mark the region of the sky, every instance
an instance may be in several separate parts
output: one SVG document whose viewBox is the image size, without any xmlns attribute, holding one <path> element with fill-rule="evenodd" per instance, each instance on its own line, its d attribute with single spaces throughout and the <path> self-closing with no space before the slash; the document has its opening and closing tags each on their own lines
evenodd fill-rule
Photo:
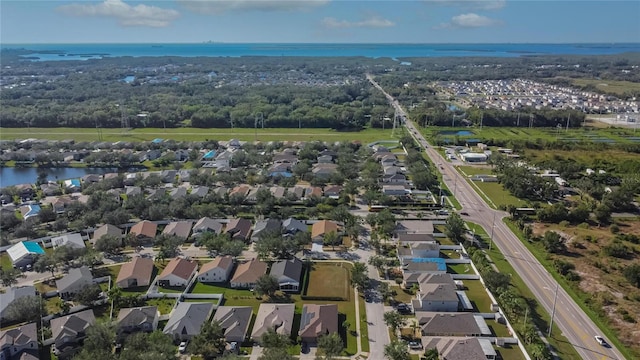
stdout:
<svg viewBox="0 0 640 360">
<path fill-rule="evenodd" d="M 640 0 L 617 1 L 575 0 L 556 1 L 550 0 L 417 0 L 409 1 L 379 0 L 177 0 L 135 1 L 125 0 L 1 0 L 0 5 L 0 44 L 63 43 L 199 43 L 205 41 L 233 43 L 605 43 L 640 42 Z"/>
</svg>

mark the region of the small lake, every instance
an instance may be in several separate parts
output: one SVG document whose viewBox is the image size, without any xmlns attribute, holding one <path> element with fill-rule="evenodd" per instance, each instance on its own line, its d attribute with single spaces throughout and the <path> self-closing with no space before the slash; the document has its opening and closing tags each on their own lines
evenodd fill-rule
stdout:
<svg viewBox="0 0 640 360">
<path fill-rule="evenodd" d="M 38 176 L 38 168 L 29 168 L 5 167 L 0 169 L 0 187 L 4 187 L 26 183 L 34 184 L 37 180 Z M 118 168 L 46 168 L 48 174 L 47 179 L 51 181 L 79 178 L 88 174 L 103 174 L 107 173 L 118 172 Z"/>
<path fill-rule="evenodd" d="M 462 136 L 466 136 L 473 135 L 475 134 L 471 131 L 465 130 L 454 131 L 456 130 L 449 130 L 447 131 L 441 131 L 437 133 L 440 135 L 447 135 Z"/>
</svg>

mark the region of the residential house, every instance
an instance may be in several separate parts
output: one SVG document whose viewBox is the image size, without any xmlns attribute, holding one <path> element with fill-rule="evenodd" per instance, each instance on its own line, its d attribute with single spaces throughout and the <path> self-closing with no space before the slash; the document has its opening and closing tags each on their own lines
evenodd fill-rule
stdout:
<svg viewBox="0 0 640 360">
<path fill-rule="evenodd" d="M 206 232 L 214 232 L 215 234 L 219 234 L 222 232 L 223 224 L 216 220 L 207 217 L 203 217 L 196 222 L 192 230 L 194 234 L 200 234 Z"/>
<path fill-rule="evenodd" d="M 42 191 L 45 196 L 56 196 L 62 194 L 60 186 L 56 183 L 47 183 L 45 184 L 41 184 L 40 187 Z"/>
<path fill-rule="evenodd" d="M 399 246 L 397 252 L 398 256 L 401 261 L 408 258 L 436 258 L 440 256 L 440 245 L 436 242 L 412 242 L 408 243 L 404 243 L 403 245 Z"/>
<path fill-rule="evenodd" d="M 430 337 L 424 339 L 423 344 L 425 349 L 436 349 L 442 359 L 451 360 L 492 360 L 497 359 L 497 354 L 490 339 L 480 338 L 450 337 Z"/>
<path fill-rule="evenodd" d="M 232 149 L 239 149 L 242 147 L 241 142 L 237 139 L 232 139 L 228 142 L 227 146 Z"/>
<path fill-rule="evenodd" d="M 381 182 L 385 184 L 396 185 L 407 185 L 407 180 L 405 175 L 401 174 L 394 174 L 392 175 L 386 176 L 386 175 L 382 178 Z"/>
<path fill-rule="evenodd" d="M 160 314 L 156 306 L 143 306 L 145 307 L 124 308 L 119 311 L 117 319 L 117 332 L 119 340 L 124 340 L 125 337 L 131 334 L 142 332 L 150 333 L 156 330 L 159 322 Z"/>
<path fill-rule="evenodd" d="M 176 149 L 178 150 L 174 151 L 175 160 L 181 162 L 187 161 L 189 158 L 189 151 L 185 149 Z"/>
<path fill-rule="evenodd" d="M 64 358 L 69 357 L 79 350 L 87 334 L 87 329 L 96 323 L 96 319 L 92 309 L 88 309 L 83 311 L 57 318 L 53 318 L 50 322 L 53 344 L 52 349 L 54 353 L 59 358 Z"/>
<path fill-rule="evenodd" d="M 64 186 L 67 192 L 78 192 L 82 190 L 82 188 L 81 183 L 79 179 L 70 179 L 64 181 Z"/>
<path fill-rule="evenodd" d="M 386 185 L 386 184 L 382 186 L 382 194 L 388 196 L 403 196 L 407 195 L 411 193 L 411 190 L 406 188 L 404 185 Z"/>
<path fill-rule="evenodd" d="M 128 196 L 126 197 L 130 197 L 142 194 L 142 189 L 138 186 L 126 186 L 125 189 L 125 194 Z"/>
<path fill-rule="evenodd" d="M 326 220 L 320 220 L 313 224 L 311 232 L 311 237 L 314 242 L 321 242 L 324 238 L 325 234 L 332 232 L 339 233 L 339 229 L 338 224 L 332 221 Z"/>
<path fill-rule="evenodd" d="M 142 162 L 149 160 L 147 161 L 152 161 L 157 159 L 161 157 L 162 156 L 162 152 L 160 150 L 156 149 L 152 149 L 142 153 L 139 158 L 141 163 Z"/>
<path fill-rule="evenodd" d="M 17 192 L 17 194 L 23 201 L 27 201 L 32 199 L 33 198 L 35 194 L 35 190 L 33 189 L 32 184 L 19 184 L 14 186 Z"/>
<path fill-rule="evenodd" d="M 293 259 L 280 261 L 273 264 L 270 273 L 273 276 L 278 279 L 279 286 L 281 291 L 294 292 L 301 290 L 301 286 L 300 282 L 302 277 L 303 267 L 302 261 L 295 257 Z"/>
<path fill-rule="evenodd" d="M 431 234 L 419 234 L 413 233 L 405 234 L 401 233 L 397 235 L 398 244 L 403 245 L 421 242 L 431 243 L 436 242 L 435 237 Z"/>
<path fill-rule="evenodd" d="M 198 274 L 198 281 L 203 282 L 224 282 L 228 281 L 234 266 L 233 258 L 230 256 L 218 256 L 211 261 L 203 265 L 202 266 Z"/>
<path fill-rule="evenodd" d="M 280 220 L 274 219 L 267 219 L 263 220 L 258 220 L 255 225 L 251 237 L 251 241 L 255 242 L 259 241 L 264 234 L 276 233 L 280 234 L 282 231 L 282 225 Z"/>
<path fill-rule="evenodd" d="M 39 205 L 33 204 L 27 204 L 29 205 L 24 205 L 20 207 L 20 211 L 23 219 L 26 220 L 32 217 L 38 216 L 39 213 L 41 209 Z"/>
<path fill-rule="evenodd" d="M 128 186 L 133 186 L 141 175 L 138 174 L 140 173 L 126 173 L 123 180 L 123 185 Z"/>
<path fill-rule="evenodd" d="M 395 175 L 401 172 L 401 170 L 399 167 L 393 166 L 385 166 L 383 169 L 383 176 L 390 176 Z"/>
<path fill-rule="evenodd" d="M 230 167 L 231 161 L 234 155 L 234 151 L 229 150 L 225 150 L 217 155 L 213 161 L 204 161 L 203 166 L 206 167 L 212 167 L 217 169 Z"/>
<path fill-rule="evenodd" d="M 335 185 L 331 185 L 324 188 L 323 195 L 326 197 L 337 199 L 338 199 L 343 189 L 342 186 Z"/>
<path fill-rule="evenodd" d="M 420 283 L 420 291 L 416 294 L 416 298 L 411 302 L 415 311 L 446 312 L 455 312 L 460 310 L 460 302 L 456 290 L 456 286 L 451 284 L 438 284 Z"/>
<path fill-rule="evenodd" d="M 0 360 L 35 360 L 39 359 L 38 344 L 38 333 L 36 323 L 29 323 L 22 326 L 0 331 Z"/>
<path fill-rule="evenodd" d="M 317 157 L 317 163 L 322 164 L 329 164 L 333 163 L 333 159 L 331 156 L 327 155 L 321 155 Z"/>
<path fill-rule="evenodd" d="M 300 186 L 296 186 L 292 188 L 290 188 L 288 189 L 288 193 L 292 193 L 294 197 L 298 200 L 302 199 L 305 195 L 305 188 L 304 188 Z"/>
<path fill-rule="evenodd" d="M 56 214 L 61 214 L 65 212 L 66 207 L 76 201 L 67 196 L 61 196 L 53 199 L 50 204 L 54 212 L 58 213 Z M 47 201 L 47 199 L 44 200 L 43 203 Z"/>
<path fill-rule="evenodd" d="M 241 218 L 237 218 L 235 219 L 231 219 L 227 225 L 226 232 L 231 235 L 232 239 L 236 239 L 246 241 L 249 239 L 249 234 L 251 230 L 251 221 L 247 219 Z"/>
<path fill-rule="evenodd" d="M 203 198 L 207 195 L 209 191 L 209 187 L 205 186 L 193 186 L 191 190 L 191 195 Z"/>
<path fill-rule="evenodd" d="M 270 329 L 281 335 L 290 335 L 292 330 L 295 308 L 295 304 L 282 304 L 262 303 L 259 308 L 250 338 L 255 342 L 259 343 L 262 335 Z"/>
<path fill-rule="evenodd" d="M 391 154 L 386 154 L 388 155 L 385 155 L 380 158 L 380 162 L 383 167 L 388 166 L 393 166 L 395 165 L 397 161 L 397 157 L 395 155 Z"/>
<path fill-rule="evenodd" d="M 477 315 L 473 313 L 448 313 L 426 312 L 416 312 L 416 317 L 421 326 L 422 336 L 429 336 L 491 336 L 491 331 L 487 325 L 482 315 Z"/>
<path fill-rule="evenodd" d="M 247 332 L 250 324 L 253 311 L 252 307 L 248 306 L 219 306 L 216 311 L 212 320 L 218 322 L 223 330 L 225 339 L 228 342 L 232 342 L 243 343 L 247 336 Z"/>
<path fill-rule="evenodd" d="M 81 234 L 77 233 L 67 234 L 57 237 L 51 238 L 51 242 L 54 248 L 62 246 L 68 246 L 77 249 L 81 249 L 86 248 L 84 241 Z"/>
<path fill-rule="evenodd" d="M 238 196 L 236 197 L 246 198 L 249 194 L 252 188 L 248 185 L 244 184 L 243 185 L 239 185 L 233 188 L 229 193 L 229 197 Z"/>
<path fill-rule="evenodd" d="M 169 196 L 173 199 L 175 200 L 178 199 L 185 197 L 187 194 L 187 189 L 183 187 L 176 187 L 178 188 L 174 188 L 169 191 Z"/>
<path fill-rule="evenodd" d="M 457 285 L 454 280 L 451 274 L 447 273 L 411 273 L 411 277 L 406 279 L 404 286 L 408 289 L 412 288 L 414 284 L 418 286 L 421 284 L 450 284 L 457 287 Z"/>
<path fill-rule="evenodd" d="M 322 197 L 323 193 L 322 188 L 318 187 L 309 187 L 305 189 L 305 193 L 304 194 L 303 199 L 309 199 L 314 197 L 318 198 Z"/>
<path fill-rule="evenodd" d="M 77 293 L 87 287 L 93 285 L 93 277 L 90 270 L 86 265 L 79 268 L 71 268 L 65 276 L 58 280 L 56 280 L 56 286 L 59 296 L 63 299 L 67 300 L 72 298 Z"/>
<path fill-rule="evenodd" d="M 27 241 L 19 242 L 7 249 L 7 253 L 9 256 L 14 267 L 18 268 L 22 268 L 33 263 L 38 255 L 43 255 L 46 253 L 39 244 L 35 242 Z"/>
<path fill-rule="evenodd" d="M 229 190 L 227 187 L 221 186 L 214 189 L 213 192 L 215 195 L 220 197 L 223 198 L 228 194 Z M 220 172 L 221 170 L 222 169 L 218 169 L 217 172 Z"/>
<path fill-rule="evenodd" d="M 151 239 L 155 238 L 157 230 L 157 224 L 154 223 L 147 220 L 143 220 L 131 227 L 130 232 L 131 234 L 135 234 L 136 237 L 140 239 Z"/>
<path fill-rule="evenodd" d="M 257 281 L 262 275 L 266 274 L 267 270 L 267 264 L 259 260 L 254 258 L 244 263 L 238 264 L 238 265 L 230 282 L 230 286 L 233 288 L 254 288 Z"/>
<path fill-rule="evenodd" d="M 199 335 L 203 324 L 210 319 L 214 309 L 214 304 L 210 302 L 180 302 L 172 312 L 170 317 L 166 325 L 163 330 L 163 333 L 171 336 L 176 342 L 189 340 L 194 336 Z"/>
<path fill-rule="evenodd" d="M 163 199 L 166 195 L 166 189 L 164 188 L 159 188 L 157 189 L 149 189 L 148 192 L 149 193 L 147 197 L 148 200 L 153 202 L 154 201 L 158 201 Z"/>
<path fill-rule="evenodd" d="M 192 226 L 192 221 L 180 221 L 176 222 L 170 222 L 163 230 L 162 234 L 171 236 L 172 235 L 176 236 L 184 240 L 188 239 L 190 235 Z"/>
<path fill-rule="evenodd" d="M 5 289 L 5 293 L 0 293 L 0 322 L 5 319 L 7 315 L 6 312 L 8 306 L 14 301 L 24 297 L 32 296 L 36 296 L 36 290 L 34 286 L 29 286 L 13 287 L 13 286 Z"/>
<path fill-rule="evenodd" d="M 277 199 L 281 199 L 285 197 L 286 191 L 287 189 L 283 187 L 279 186 L 274 186 L 269 189 L 272 195 Z"/>
<path fill-rule="evenodd" d="M 105 224 L 94 231 L 91 241 L 92 244 L 96 244 L 94 243 L 101 238 L 106 235 L 114 236 L 120 238 L 122 237 L 122 229 L 116 226 L 108 224 Z"/>
<path fill-rule="evenodd" d="M 314 344 L 316 343 L 319 336 L 325 335 L 338 332 L 338 309 L 336 304 L 326 304 L 322 305 L 312 304 L 303 304 L 299 334 L 302 341 L 307 343 Z"/>
<path fill-rule="evenodd" d="M 337 153 L 336 152 L 331 150 L 326 149 L 320 152 L 319 151 L 319 156 L 327 156 L 332 158 L 330 159 L 334 159 L 337 157 Z"/>
<path fill-rule="evenodd" d="M 283 230 L 286 234 L 294 235 L 295 233 L 300 232 L 307 232 L 309 231 L 307 226 L 306 223 L 300 220 L 293 218 L 289 218 L 285 220 L 284 220 L 282 224 Z"/>
<path fill-rule="evenodd" d="M 329 178 L 337 172 L 337 165 L 335 164 L 314 164 L 312 171 L 312 173 L 316 178 L 325 179 L 325 180 Z"/>
<path fill-rule="evenodd" d="M 177 174 L 177 170 L 162 170 L 160 173 L 160 177 L 163 183 L 173 183 L 176 179 Z"/>
<path fill-rule="evenodd" d="M 173 258 L 158 277 L 158 285 L 164 287 L 184 287 L 196 273 L 198 264 L 194 261 L 190 261 L 182 258 Z"/>
<path fill-rule="evenodd" d="M 116 281 L 117 286 L 124 289 L 128 288 L 148 286 L 151 282 L 151 278 L 154 270 L 154 263 L 152 259 L 139 257 L 134 257 L 131 261 L 122 265 L 118 274 Z"/>
<path fill-rule="evenodd" d="M 82 183 L 89 183 L 87 184 L 97 183 L 101 181 L 102 181 L 102 176 L 97 174 L 88 174 L 81 177 Z"/>
</svg>

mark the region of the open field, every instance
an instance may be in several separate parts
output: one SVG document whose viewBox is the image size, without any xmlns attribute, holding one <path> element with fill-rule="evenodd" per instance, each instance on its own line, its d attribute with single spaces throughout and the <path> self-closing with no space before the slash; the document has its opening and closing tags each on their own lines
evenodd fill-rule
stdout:
<svg viewBox="0 0 640 360">
<path fill-rule="evenodd" d="M 604 80 L 578 78 L 574 79 L 571 79 L 571 81 L 574 85 L 579 86 L 593 85 L 599 90 L 614 94 L 621 95 L 627 92 L 636 91 L 636 92 L 640 91 L 640 83 L 626 81 Z"/>
<path fill-rule="evenodd" d="M 468 182 L 474 187 L 481 190 L 480 195 L 491 200 L 488 201 L 489 205 L 495 204 L 494 208 L 500 207 L 500 205 L 513 205 L 517 207 L 523 207 L 527 205 L 525 201 L 517 198 L 512 195 L 506 190 L 504 188 L 502 184 L 495 182 L 488 182 L 472 181 L 468 179 L 468 175 L 476 175 L 478 174 L 493 175 L 492 169 L 470 166 L 461 166 L 456 168 L 466 177 Z"/>
<path fill-rule="evenodd" d="M 305 296 L 314 297 L 337 298 L 349 299 L 349 268 L 342 263 L 314 263 L 309 276 L 309 286 Z"/>
<path fill-rule="evenodd" d="M 470 139 L 476 139 L 482 142 L 515 140 L 523 140 L 534 141 L 538 140 L 572 142 L 615 143 L 640 143 L 640 136 L 631 129 L 609 128 L 603 129 L 583 128 L 566 130 L 554 128 L 529 128 L 524 124 L 520 127 L 486 127 L 482 128 L 450 127 L 432 127 L 421 130 L 427 137 L 433 139 L 436 137 L 453 141 L 456 137 L 461 140 Z M 459 136 L 454 134 L 459 131 L 463 131 Z"/>
<path fill-rule="evenodd" d="M 301 129 L 293 128 L 270 128 L 266 129 L 228 128 L 212 128 L 208 129 L 186 128 L 163 129 L 159 128 L 142 128 L 129 130 L 115 129 L 102 129 L 100 137 L 95 128 L 0 128 L 0 140 L 36 138 L 56 140 L 73 139 L 77 141 L 127 141 L 131 142 L 142 141 L 149 141 L 158 138 L 180 141 L 227 140 L 234 138 L 243 141 L 350 141 L 357 140 L 365 144 L 380 140 L 393 139 L 392 130 L 371 129 L 349 132 L 342 132 L 331 129 L 305 128 Z M 398 137 L 401 132 L 396 132 L 396 137 Z"/>
</svg>

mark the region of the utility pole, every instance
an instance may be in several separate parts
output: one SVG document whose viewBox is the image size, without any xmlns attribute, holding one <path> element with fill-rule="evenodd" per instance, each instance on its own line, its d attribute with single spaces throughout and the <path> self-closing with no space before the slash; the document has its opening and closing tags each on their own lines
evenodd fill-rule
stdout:
<svg viewBox="0 0 640 360">
<path fill-rule="evenodd" d="M 553 305 L 552 310 L 551 318 L 547 337 L 551 337 L 551 335 L 553 323 L 555 312 L 556 306 L 557 296 L 559 285 L 559 283 L 556 283 L 556 288 L 555 292 Z"/>
<path fill-rule="evenodd" d="M 569 113 L 566 124 L 566 128 L 565 131 L 568 131 L 569 127 L 570 113 Z"/>
<path fill-rule="evenodd" d="M 490 238 L 490 246 L 489 250 L 491 251 L 492 247 L 494 232 L 495 222 L 495 218 L 496 212 L 494 211 L 492 223 L 491 233 Z"/>
<path fill-rule="evenodd" d="M 482 131 L 483 123 L 483 117 L 484 115 L 482 111 L 481 115 L 480 124 L 480 128 Z"/>
<path fill-rule="evenodd" d="M 520 112 L 518 112 L 517 121 L 517 127 L 519 127 L 520 119 Z"/>
</svg>

